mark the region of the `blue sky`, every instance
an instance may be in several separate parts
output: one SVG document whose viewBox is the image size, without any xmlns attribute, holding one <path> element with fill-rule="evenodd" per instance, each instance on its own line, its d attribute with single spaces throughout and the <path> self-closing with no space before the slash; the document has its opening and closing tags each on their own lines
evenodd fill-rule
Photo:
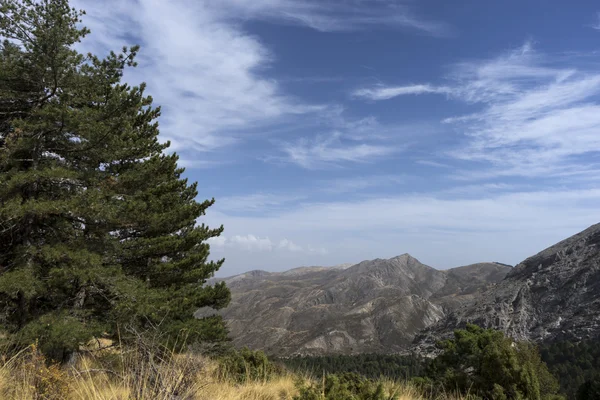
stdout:
<svg viewBox="0 0 600 400">
<path fill-rule="evenodd" d="M 226 226 L 223 236 L 212 241 L 212 256 L 227 259 L 219 275 L 229 275 L 252 269 L 283 270 L 302 265 L 328 265 L 395 256 L 406 252 L 439 269 L 481 261 L 498 261 L 514 264 L 555 242 L 600 221 L 600 9 L 597 1 L 568 2 L 552 0 L 486 2 L 475 0 L 107 0 L 77 0 L 73 5 L 88 10 L 84 22 L 93 31 L 81 47 L 101 54 L 124 45 L 141 44 L 139 67 L 124 76 L 131 85 L 147 81 L 148 91 L 162 108 L 161 139 L 171 141 L 190 179 L 199 182 L 200 199 L 216 197 L 217 203 L 200 222 Z"/>
</svg>

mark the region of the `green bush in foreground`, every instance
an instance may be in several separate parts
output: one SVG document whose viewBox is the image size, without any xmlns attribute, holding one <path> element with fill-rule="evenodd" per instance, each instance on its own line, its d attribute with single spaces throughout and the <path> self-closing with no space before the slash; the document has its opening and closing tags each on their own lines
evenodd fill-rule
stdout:
<svg viewBox="0 0 600 400">
<path fill-rule="evenodd" d="M 285 371 L 280 366 L 270 361 L 263 351 L 255 351 L 245 348 L 238 351 L 233 349 L 225 354 L 217 358 L 219 365 L 220 375 L 239 383 L 243 383 L 251 381 L 267 381 L 276 376 L 281 374 Z"/>
<path fill-rule="evenodd" d="M 486 330 L 474 325 L 468 325 L 465 330 L 456 330 L 453 339 L 439 343 L 444 352 L 431 363 L 428 369 L 428 377 L 444 391 L 476 395 L 485 399 L 502 400 L 524 399 L 531 400 L 546 400 L 563 398 L 558 395 L 559 386 L 557 381 L 550 373 L 541 359 L 536 347 L 527 343 L 518 343 L 507 337 L 501 332 L 490 329 Z"/>
<path fill-rule="evenodd" d="M 329 374 L 324 377 L 323 381 L 319 384 L 311 384 L 307 385 L 303 383 L 299 385 L 299 395 L 295 396 L 293 400 L 393 400 L 393 397 L 386 397 L 383 386 L 381 382 L 377 383 L 369 380 L 355 373 L 345 373 L 337 375 Z"/>
</svg>

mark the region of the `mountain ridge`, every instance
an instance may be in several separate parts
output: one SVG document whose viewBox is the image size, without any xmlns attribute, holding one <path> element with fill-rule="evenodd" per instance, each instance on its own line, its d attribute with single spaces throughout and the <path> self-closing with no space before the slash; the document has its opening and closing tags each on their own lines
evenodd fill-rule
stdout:
<svg viewBox="0 0 600 400">
<path fill-rule="evenodd" d="M 458 307 L 416 337 L 416 347 L 422 351 L 430 351 L 434 342 L 441 337 L 448 336 L 454 329 L 463 327 L 470 322 L 486 328 L 499 329 L 515 339 L 539 342 L 548 342 L 556 340 L 577 340 L 594 338 L 600 336 L 600 224 L 596 224 L 583 231 L 557 243 L 526 259 L 511 270 L 503 280 L 477 298 Z"/>
<path fill-rule="evenodd" d="M 495 263 L 482 263 L 438 271 L 406 253 L 389 259 L 366 260 L 350 266 L 324 267 L 304 267 L 281 272 L 250 272 L 227 278 L 215 279 L 225 281 L 232 290 L 232 304 L 220 313 L 228 323 L 234 344 L 264 350 L 271 354 L 282 356 L 304 354 L 352 353 L 398 351 L 410 344 L 418 332 L 445 316 L 447 312 L 473 297 L 508 273 L 510 267 Z"/>
</svg>

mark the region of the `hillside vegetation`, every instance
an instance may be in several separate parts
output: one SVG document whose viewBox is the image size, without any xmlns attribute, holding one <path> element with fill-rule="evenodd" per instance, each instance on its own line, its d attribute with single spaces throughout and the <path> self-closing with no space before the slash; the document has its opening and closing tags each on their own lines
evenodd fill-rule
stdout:
<svg viewBox="0 0 600 400">
<path fill-rule="evenodd" d="M 311 376 L 290 373 L 271 364 L 259 353 L 238 354 L 235 358 L 243 359 L 241 365 L 226 358 L 217 360 L 196 354 L 150 354 L 142 347 L 125 351 L 107 351 L 80 357 L 71 365 L 49 364 L 36 346 L 31 346 L 12 358 L 4 359 L 0 367 L 0 398 L 7 400 L 130 400 L 134 399 L 173 400 L 177 399 L 196 400 L 310 400 L 314 399 L 351 400 L 382 400 L 386 399 L 407 400 L 426 399 L 415 385 L 388 380 L 372 382 L 356 375 L 344 375 Z M 438 399 L 460 399 L 460 397 L 445 396 Z"/>
<path fill-rule="evenodd" d="M 353 361 L 350 357 L 342 358 L 347 364 L 345 371 L 341 364 L 335 372 L 322 369 L 314 364 L 312 371 L 292 370 L 270 360 L 262 352 L 245 349 L 239 351 L 225 345 L 204 349 L 199 344 L 187 346 L 188 352 L 176 353 L 153 338 L 141 337 L 136 346 L 122 348 L 116 343 L 97 341 L 80 350 L 71 362 L 62 365 L 49 362 L 34 344 L 10 358 L 4 358 L 0 370 L 0 396 L 4 399 L 136 399 L 242 399 L 339 400 L 468 399 L 505 399 L 554 400 L 563 399 L 558 393 L 559 385 L 541 360 L 536 349 L 525 343 L 516 343 L 499 332 L 470 326 L 465 330 L 456 330 L 454 338 L 440 344 L 441 354 L 433 360 L 413 363 L 415 375 L 411 377 L 373 376 L 384 364 L 365 367 L 356 360 L 377 360 L 371 356 L 360 357 Z M 387 367 L 393 369 L 394 357 L 389 357 Z M 367 376 L 361 371 L 371 371 L 372 377 Z M 407 357 L 403 366 L 412 365 Z M 355 371 L 350 371 L 349 365 L 357 367 Z M 580 398 L 586 400 L 595 399 L 589 396 Z"/>
<path fill-rule="evenodd" d="M 548 365 L 550 370 L 558 379 L 560 383 L 562 392 L 568 395 L 569 398 L 576 398 L 578 390 L 587 383 L 591 383 L 595 382 L 596 392 L 596 397 L 588 397 L 591 399 L 600 399 L 600 341 L 596 340 L 586 340 L 578 342 L 558 342 L 542 346 L 541 351 L 542 358 Z M 581 396 L 581 398 L 589 398 L 587 397 Z"/>
</svg>

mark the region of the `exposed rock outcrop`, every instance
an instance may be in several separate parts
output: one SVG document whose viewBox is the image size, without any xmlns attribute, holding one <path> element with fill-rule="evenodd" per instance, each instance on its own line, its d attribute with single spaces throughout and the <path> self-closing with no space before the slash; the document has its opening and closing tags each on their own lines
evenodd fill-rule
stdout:
<svg viewBox="0 0 600 400">
<path fill-rule="evenodd" d="M 461 306 L 456 308 L 442 319 L 418 336 L 416 343 L 423 349 L 429 348 L 435 339 L 448 335 L 456 328 L 462 327 L 468 323 L 474 323 L 484 327 L 499 329 L 519 340 L 546 341 L 567 339 L 574 340 L 594 338 L 600 336 L 600 224 L 597 224 L 527 259 L 518 265 L 497 285 Z"/>
</svg>

